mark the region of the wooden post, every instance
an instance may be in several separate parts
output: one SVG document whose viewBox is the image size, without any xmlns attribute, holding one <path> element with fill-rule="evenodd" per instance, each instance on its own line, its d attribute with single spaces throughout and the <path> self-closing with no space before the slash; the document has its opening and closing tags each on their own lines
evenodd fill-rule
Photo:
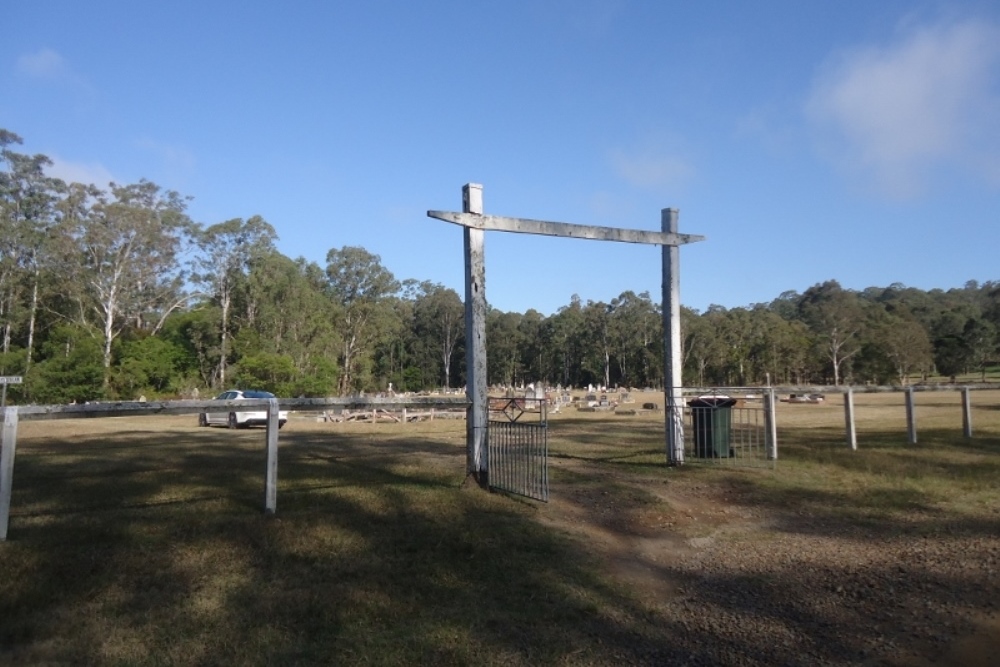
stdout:
<svg viewBox="0 0 1000 667">
<path fill-rule="evenodd" d="M 489 469 L 487 441 L 488 416 L 486 331 L 485 326 L 487 307 L 485 292 L 484 230 L 465 226 L 463 230 L 465 262 L 465 324 L 467 384 L 466 394 L 470 404 L 466 423 L 467 439 L 467 473 L 473 476 L 480 486 L 487 488 L 489 483 Z M 470 183 L 463 186 L 463 213 L 482 215 L 483 211 L 482 185 Z"/>
<path fill-rule="evenodd" d="M 463 189 L 463 213 L 428 210 L 427 216 L 460 225 L 464 228 L 466 285 L 466 328 L 467 396 L 470 403 L 467 425 L 468 471 L 479 478 L 481 484 L 488 485 L 488 411 L 486 389 L 485 313 L 485 283 L 482 232 L 490 230 L 596 240 L 663 245 L 663 325 L 665 336 L 664 380 L 666 403 L 666 443 L 668 464 L 682 465 L 684 454 L 683 407 L 680 331 L 679 256 L 678 246 L 703 240 L 703 236 L 677 233 L 678 210 L 665 208 L 661 212 L 661 231 L 635 230 L 488 215 L 482 214 L 482 185 L 468 184 Z"/>
<path fill-rule="evenodd" d="M 857 451 L 857 441 L 855 421 L 853 389 L 848 389 L 843 394 L 844 398 L 845 420 L 848 446 L 853 450 Z"/>
<path fill-rule="evenodd" d="M 968 438 L 972 438 L 972 423 L 971 408 L 970 391 L 969 387 L 963 387 L 961 391 L 962 395 L 963 417 L 963 427 L 964 437 Z"/>
<path fill-rule="evenodd" d="M 2 436 L 0 436 L 0 541 L 5 541 L 7 536 L 12 492 L 12 483 L 18 421 L 18 407 L 4 407 L 3 412 L 3 419 Z"/>
<path fill-rule="evenodd" d="M 265 481 L 265 514 L 272 515 L 276 512 L 277 477 L 278 471 L 278 441 L 279 419 L 279 406 L 276 397 L 268 400 L 268 415 L 266 427 L 266 441 L 267 457 Z"/>
<path fill-rule="evenodd" d="M 913 445 L 917 444 L 917 437 L 915 413 L 914 391 L 913 387 L 907 387 L 906 392 L 906 409 L 908 440 L 908 444 Z"/>
<path fill-rule="evenodd" d="M 767 460 L 777 460 L 778 456 L 776 421 L 776 406 L 775 393 L 773 389 L 767 389 L 764 395 L 765 409 L 766 443 Z"/>
<path fill-rule="evenodd" d="M 679 263 L 679 249 L 677 245 L 663 245 L 662 250 L 662 297 L 663 301 L 662 314 L 665 352 L 664 359 L 665 417 L 666 451 L 668 464 L 674 466 L 684 464 L 683 401 L 680 318 Z M 678 233 L 678 209 L 666 208 L 661 211 L 661 232 L 674 234 Z"/>
</svg>

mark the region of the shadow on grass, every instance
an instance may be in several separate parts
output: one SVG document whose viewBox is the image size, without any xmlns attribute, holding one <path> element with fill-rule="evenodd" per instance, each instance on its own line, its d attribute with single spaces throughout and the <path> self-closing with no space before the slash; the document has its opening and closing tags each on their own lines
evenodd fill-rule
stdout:
<svg viewBox="0 0 1000 667">
<path fill-rule="evenodd" d="M 133 432 L 23 445 L 18 452 L 9 542 L 2 544 L 4 574 L 0 584 L 0 662 L 110 664 L 549 664 L 558 662 L 664 664 L 697 656 L 697 645 L 682 646 L 673 640 L 680 625 L 654 615 L 625 589 L 604 579 L 586 554 L 534 521 L 535 505 L 463 487 L 464 447 L 415 436 L 380 443 L 365 435 L 281 434 L 277 516 L 262 516 L 264 453 L 262 432 L 193 430 L 188 433 Z"/>
<path fill-rule="evenodd" d="M 667 553 L 660 559 L 638 554 L 634 559 L 657 579 L 685 583 L 683 597 L 654 602 L 610 576 L 588 546 L 546 528 L 537 520 L 544 507 L 463 487 L 464 445 L 412 431 L 395 436 L 282 431 L 279 460 L 278 515 L 262 517 L 265 456 L 262 431 L 191 430 L 169 433 L 135 430 L 123 435 L 36 442 L 18 449 L 10 542 L 0 545 L 4 575 L 0 580 L 0 663 L 201 664 L 830 664 L 858 662 L 862 645 L 882 632 L 871 621 L 897 602 L 867 585 L 869 573 L 892 583 L 899 599 L 942 603 L 924 616 L 940 626 L 946 615 L 942 590 L 969 591 L 970 601 L 979 602 L 973 582 L 931 573 L 910 579 L 890 566 L 845 569 L 830 565 L 802 568 L 795 563 L 759 573 L 675 566 Z M 669 472 L 674 479 L 695 478 L 728 487 L 741 502 L 766 509 L 784 531 L 884 540 L 897 512 L 918 511 L 941 528 L 953 523 L 958 535 L 997 534 L 996 521 L 956 522 L 907 488 L 873 487 L 866 499 L 847 490 L 777 485 L 782 470 L 760 474 L 704 469 Z M 655 452 L 656 425 L 636 423 L 626 438 L 616 431 L 579 434 L 591 425 L 582 420 L 553 435 L 568 441 L 556 449 L 571 462 L 583 461 L 585 472 L 557 469 L 552 478 L 583 519 L 627 538 L 638 532 L 629 519 L 663 504 L 645 485 L 668 468 L 635 462 Z M 793 464 L 823 469 L 831 465 L 805 445 L 787 450 Z M 760 628 L 756 634 L 732 631 L 748 621 Z M 814 604 L 822 597 L 839 600 L 833 607 Z"/>
</svg>

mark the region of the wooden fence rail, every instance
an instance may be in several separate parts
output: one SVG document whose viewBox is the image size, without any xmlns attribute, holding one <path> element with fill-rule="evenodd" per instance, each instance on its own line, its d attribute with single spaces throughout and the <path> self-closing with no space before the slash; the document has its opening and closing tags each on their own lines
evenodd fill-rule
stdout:
<svg viewBox="0 0 1000 667">
<path fill-rule="evenodd" d="M 0 443 L 0 541 L 6 541 L 8 531 L 18 422 L 23 421 L 164 415 L 196 414 L 209 411 L 214 412 L 267 410 L 268 418 L 265 433 L 267 452 L 267 462 L 265 472 L 265 514 L 273 514 L 276 510 L 278 459 L 278 414 L 280 410 L 320 411 L 369 410 L 399 410 L 468 409 L 469 401 L 464 397 L 337 397 L 331 398 L 204 400 L 104 402 L 72 405 L 36 405 L 3 407 L 2 436 Z"/>
<path fill-rule="evenodd" d="M 961 400 L 963 431 L 964 437 L 971 438 L 973 433 L 970 395 L 972 391 L 1000 390 L 1000 384 L 992 383 L 982 383 L 970 385 L 935 384 L 923 384 L 904 386 L 819 386 L 773 387 L 777 393 L 807 394 L 843 394 L 846 438 L 848 446 L 853 450 L 857 450 L 857 435 L 855 417 L 854 395 L 864 393 L 904 393 L 907 425 L 907 440 L 909 445 L 916 445 L 918 440 L 915 393 L 932 392 L 962 392 Z"/>
</svg>

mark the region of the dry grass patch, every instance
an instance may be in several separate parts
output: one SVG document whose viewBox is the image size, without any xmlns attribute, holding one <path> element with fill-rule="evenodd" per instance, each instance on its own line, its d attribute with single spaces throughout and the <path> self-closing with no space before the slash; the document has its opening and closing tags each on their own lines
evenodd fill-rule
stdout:
<svg viewBox="0 0 1000 667">
<path fill-rule="evenodd" d="M 990 646 L 1000 564 L 1000 409 L 1000 397 L 974 394 L 976 439 L 961 438 L 959 404 L 943 393 L 917 395 L 920 444 L 907 447 L 902 395 L 858 395 L 859 452 L 844 445 L 843 408 L 833 396 L 823 405 L 779 405 L 781 459 L 776 470 L 738 470 L 700 465 L 665 467 L 662 414 L 624 416 L 602 413 L 553 415 L 550 429 L 552 502 L 543 505 L 465 487 L 464 422 L 408 424 L 328 424 L 294 418 L 280 434 L 278 516 L 263 517 L 264 432 L 196 428 L 192 417 L 21 423 L 9 542 L 0 545 L 0 663 L 21 664 L 680 664 L 897 664 Z"/>
</svg>

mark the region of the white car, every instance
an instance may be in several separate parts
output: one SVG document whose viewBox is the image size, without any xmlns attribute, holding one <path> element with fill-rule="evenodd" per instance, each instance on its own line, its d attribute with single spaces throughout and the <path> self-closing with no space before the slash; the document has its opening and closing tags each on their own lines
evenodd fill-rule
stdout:
<svg viewBox="0 0 1000 667">
<path fill-rule="evenodd" d="M 244 428 L 253 425 L 266 425 L 268 414 L 266 409 L 262 410 L 242 411 L 205 412 L 199 414 L 199 426 L 224 425 L 230 428 Z M 266 399 L 275 398 L 274 394 L 265 391 L 251 390 L 229 390 L 217 396 L 215 400 L 221 400 Z M 278 427 L 281 428 L 286 423 L 288 416 L 287 411 L 279 411 L 278 420 Z"/>
</svg>

